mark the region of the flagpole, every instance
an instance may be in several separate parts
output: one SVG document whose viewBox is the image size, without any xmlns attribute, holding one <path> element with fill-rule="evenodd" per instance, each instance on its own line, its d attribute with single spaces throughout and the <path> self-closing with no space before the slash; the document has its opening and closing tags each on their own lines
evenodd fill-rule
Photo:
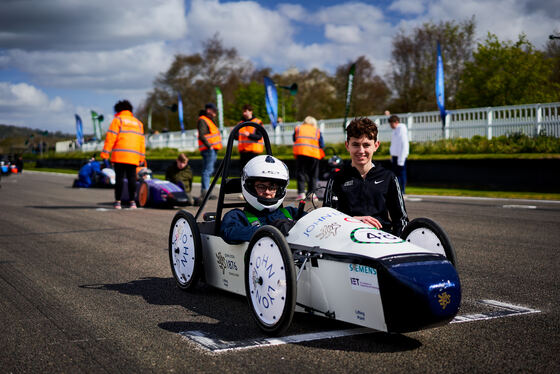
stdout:
<svg viewBox="0 0 560 374">
<path fill-rule="evenodd" d="M 346 103 L 345 108 L 345 112 L 343 126 L 343 130 L 345 133 L 346 129 L 346 124 L 350 106 L 353 84 L 354 75 L 355 73 L 356 63 L 355 63 L 351 65 L 348 76 L 347 87 Z"/>
</svg>

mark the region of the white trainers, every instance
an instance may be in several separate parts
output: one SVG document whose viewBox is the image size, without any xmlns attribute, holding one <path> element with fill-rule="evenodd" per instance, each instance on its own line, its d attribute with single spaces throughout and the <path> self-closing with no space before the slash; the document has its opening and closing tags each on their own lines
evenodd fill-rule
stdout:
<svg viewBox="0 0 560 374">
<path fill-rule="evenodd" d="M 306 197 L 305 193 L 300 193 L 298 194 L 296 199 L 299 200 L 305 200 Z"/>
</svg>

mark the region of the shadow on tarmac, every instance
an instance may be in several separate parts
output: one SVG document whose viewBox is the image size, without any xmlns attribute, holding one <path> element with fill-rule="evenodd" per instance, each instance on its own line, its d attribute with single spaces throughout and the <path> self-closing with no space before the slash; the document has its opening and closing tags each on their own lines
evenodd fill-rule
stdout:
<svg viewBox="0 0 560 374">
<path fill-rule="evenodd" d="M 149 304 L 167 306 L 181 306 L 185 308 L 184 321 L 168 321 L 159 323 L 158 327 L 170 332 L 177 333 L 188 331 L 202 331 L 205 335 L 219 340 L 230 341 L 237 341 L 263 338 L 267 337 L 257 326 L 251 314 L 245 297 L 223 291 L 199 282 L 192 291 L 183 291 L 176 287 L 175 282 L 173 278 L 148 277 L 123 283 L 111 284 L 86 284 L 78 287 L 94 290 L 115 291 L 122 294 L 140 296 Z M 378 353 L 383 352 L 399 352 L 417 349 L 422 345 L 418 340 L 399 334 L 390 334 L 372 331 L 370 334 L 358 335 L 342 338 L 302 342 L 297 344 L 305 346 L 345 351 L 368 352 Z M 357 326 L 311 314 L 295 313 L 292 323 L 285 335 L 292 335 L 313 333 L 336 330 L 351 329 Z"/>
</svg>

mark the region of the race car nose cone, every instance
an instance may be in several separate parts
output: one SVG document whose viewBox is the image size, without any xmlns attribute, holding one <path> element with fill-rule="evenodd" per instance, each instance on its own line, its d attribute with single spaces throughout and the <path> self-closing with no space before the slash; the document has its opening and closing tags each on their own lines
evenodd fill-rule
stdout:
<svg viewBox="0 0 560 374">
<path fill-rule="evenodd" d="M 458 275 L 452 264 L 446 260 L 428 260 L 424 261 L 417 261 L 389 263 L 379 271 L 379 280 L 386 322 L 389 332 L 408 332 L 444 324 L 454 318 L 458 311 L 461 300 L 461 289 Z"/>
</svg>

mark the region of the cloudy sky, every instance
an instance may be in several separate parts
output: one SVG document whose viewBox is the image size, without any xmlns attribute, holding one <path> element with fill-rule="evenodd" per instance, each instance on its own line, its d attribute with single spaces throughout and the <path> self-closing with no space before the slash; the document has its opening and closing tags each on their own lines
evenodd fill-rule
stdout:
<svg viewBox="0 0 560 374">
<path fill-rule="evenodd" d="M 201 51 L 201 43 L 217 33 L 227 47 L 235 47 L 242 56 L 252 61 L 257 66 L 270 66 L 276 73 L 292 67 L 304 70 L 316 67 L 329 71 L 362 55 L 367 55 L 379 74 L 384 74 L 390 65 L 391 40 L 399 29 L 407 32 L 427 21 L 436 23 L 449 20 L 462 21 L 475 15 L 478 40 L 482 41 L 488 32 L 495 33 L 502 40 L 515 40 L 523 32 L 536 47 L 543 48 L 550 33 L 560 32 L 560 7 L 555 0 L 413 0 L 345 1 L 341 0 L 273 1 L 191 0 L 0 0 L 0 124 L 6 124 L 73 133 L 75 129 L 74 112 L 82 116 L 86 133 L 92 133 L 90 110 L 94 110 L 110 118 L 113 114 L 112 108 L 117 99 L 128 98 L 135 107 L 141 103 L 156 76 L 167 69 L 176 53 L 190 54 Z"/>
</svg>

